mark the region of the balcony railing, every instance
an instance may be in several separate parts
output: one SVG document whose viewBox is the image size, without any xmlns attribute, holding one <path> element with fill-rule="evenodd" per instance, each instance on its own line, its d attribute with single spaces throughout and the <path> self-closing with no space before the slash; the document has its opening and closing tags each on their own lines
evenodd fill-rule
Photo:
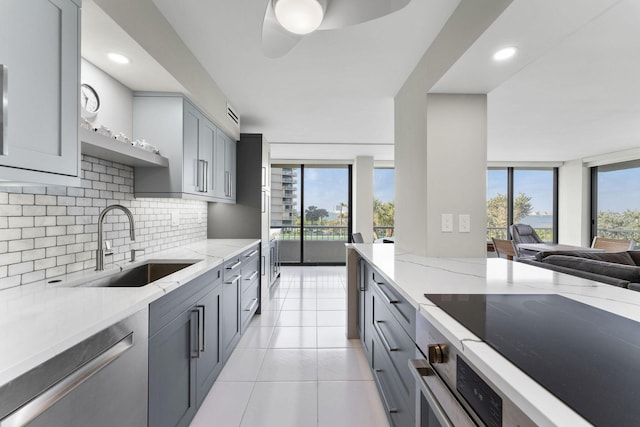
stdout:
<svg viewBox="0 0 640 427">
<path fill-rule="evenodd" d="M 310 225 L 305 225 L 304 230 L 304 240 L 319 240 L 342 241 L 346 242 L 348 239 L 348 230 L 347 226 L 332 226 Z M 299 225 L 293 226 L 274 226 L 270 226 L 272 230 L 281 229 L 280 240 L 299 240 L 301 236 L 301 228 Z M 394 234 L 394 226 L 373 226 L 374 239 L 386 237 L 392 237 Z"/>
<path fill-rule="evenodd" d="M 625 240 L 635 240 L 636 245 L 640 244 L 640 230 L 628 229 L 597 228 L 597 236 L 601 237 L 618 239 Z"/>
</svg>

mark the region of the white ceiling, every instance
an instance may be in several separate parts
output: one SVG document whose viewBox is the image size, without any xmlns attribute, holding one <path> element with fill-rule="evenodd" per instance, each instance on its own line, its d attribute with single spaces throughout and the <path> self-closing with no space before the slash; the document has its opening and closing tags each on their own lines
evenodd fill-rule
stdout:
<svg viewBox="0 0 640 427">
<path fill-rule="evenodd" d="M 434 88 L 434 92 L 469 92 L 488 93 L 488 160 L 493 161 L 563 161 L 628 149 L 640 146 L 640 49 L 640 3 L 636 0 L 516 0 L 477 41 Z M 491 60 L 491 54 L 500 47 L 513 44 L 519 48 L 518 56 L 508 63 L 497 64 Z"/>
<path fill-rule="evenodd" d="M 283 159 L 341 159 L 370 154 L 378 160 L 393 159 L 393 97 L 458 4 L 459 0 L 414 0 L 403 10 L 373 21 L 348 28 L 312 33 L 281 59 L 267 59 L 261 52 L 261 24 L 267 0 L 153 0 L 242 116 L 242 132 L 262 132 L 273 144 L 273 157 Z M 488 93 L 489 113 L 488 157 L 490 161 L 552 161 L 567 160 L 640 146 L 640 83 L 640 2 L 635 0 L 515 0 L 435 86 L 431 92 Z M 89 21 L 84 17 L 96 6 L 85 0 L 83 14 L 83 56 L 134 90 L 181 90 L 177 82 L 142 52 L 133 53 L 139 71 L 116 69 L 98 56 L 114 40 L 122 42 L 122 53 L 141 48 L 106 17 Z M 513 44 L 519 47 L 518 55 L 508 63 L 496 64 L 489 58 L 496 49 Z"/>
</svg>

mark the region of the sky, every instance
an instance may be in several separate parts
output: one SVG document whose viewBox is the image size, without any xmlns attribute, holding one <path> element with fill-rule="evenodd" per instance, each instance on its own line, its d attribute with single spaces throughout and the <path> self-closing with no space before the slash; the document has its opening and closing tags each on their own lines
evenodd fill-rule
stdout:
<svg viewBox="0 0 640 427">
<path fill-rule="evenodd" d="M 626 210 L 640 210 L 640 168 L 632 168 L 598 173 L 598 211 L 607 211 L 622 212 Z"/>
<path fill-rule="evenodd" d="M 552 213 L 553 207 L 553 172 L 550 170 L 514 170 L 514 191 L 516 196 L 521 192 L 531 197 L 532 211 L 547 212 Z M 507 194 L 507 173 L 506 169 L 493 169 L 487 171 L 487 197 L 491 198 L 499 194 Z"/>
<path fill-rule="evenodd" d="M 348 170 L 346 167 L 328 168 L 324 168 L 305 166 L 305 208 L 312 205 L 325 209 L 330 213 L 334 213 L 339 202 L 348 203 Z M 374 171 L 374 196 L 384 202 L 394 201 L 394 169 L 386 169 L 376 168 Z M 297 187 L 298 201 L 298 210 L 300 210 L 300 199 L 301 189 L 300 168 L 297 169 L 298 179 Z"/>
</svg>

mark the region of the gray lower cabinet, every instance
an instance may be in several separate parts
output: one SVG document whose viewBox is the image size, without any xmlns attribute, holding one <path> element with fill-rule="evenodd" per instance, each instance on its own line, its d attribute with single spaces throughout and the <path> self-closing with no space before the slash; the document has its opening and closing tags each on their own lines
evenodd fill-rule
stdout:
<svg viewBox="0 0 640 427">
<path fill-rule="evenodd" d="M 222 326 L 221 335 L 221 345 L 223 353 L 223 359 L 226 361 L 234 349 L 240 337 L 241 327 L 239 314 L 240 294 L 240 283 L 241 279 L 240 270 L 238 267 L 237 273 L 232 271 L 228 276 L 225 271 L 225 277 L 223 285 L 222 294 L 221 321 Z"/>
<path fill-rule="evenodd" d="M 407 362 L 415 356 L 415 315 L 416 309 L 385 280 L 374 267 L 361 260 L 358 317 L 358 328 L 366 355 L 372 369 L 375 381 L 390 423 L 395 427 L 408 427 L 414 425 L 415 403 L 415 385 Z"/>
<path fill-rule="evenodd" d="M 187 426 L 197 411 L 196 392 L 196 371 L 195 364 L 196 360 L 193 356 L 195 349 L 195 313 L 190 309 L 181 314 L 149 341 L 149 426 Z"/>
<path fill-rule="evenodd" d="M 1 0 L 0 5 L 0 68 L 0 126 L 0 180 L 63 185 L 79 185 L 79 169 L 80 165 L 78 136 L 79 98 L 79 68 L 80 0 Z"/>
<path fill-rule="evenodd" d="M 221 294 L 221 269 L 216 269 L 195 279 L 190 283 L 150 304 L 149 321 L 150 336 L 149 346 L 149 426 L 184 426 L 188 425 L 217 377 L 223 365 L 219 342 Z"/>
</svg>

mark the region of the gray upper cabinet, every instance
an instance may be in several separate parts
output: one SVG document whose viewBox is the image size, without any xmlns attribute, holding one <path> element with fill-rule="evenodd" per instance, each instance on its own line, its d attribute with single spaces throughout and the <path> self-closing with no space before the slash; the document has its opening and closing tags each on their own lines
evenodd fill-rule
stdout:
<svg viewBox="0 0 640 427">
<path fill-rule="evenodd" d="M 134 139 L 144 139 L 158 147 L 161 153 L 169 159 L 169 168 L 136 168 L 135 193 L 137 197 L 167 197 L 188 198 L 231 203 L 235 203 L 235 190 L 231 184 L 235 181 L 235 150 L 231 161 L 233 168 L 228 164 L 227 156 L 226 140 L 233 141 L 224 134 L 199 110 L 180 94 L 152 93 L 135 93 L 134 98 L 134 111 L 133 129 Z M 233 190 L 233 197 L 229 196 Z"/>
<path fill-rule="evenodd" d="M 0 67 L 0 89 L 2 98 L 0 120 L 0 181 L 8 181 L 65 185 L 78 185 L 80 165 L 78 135 L 79 95 L 79 38 L 80 0 L 1 0 L 0 5 Z"/>
<path fill-rule="evenodd" d="M 216 167 L 217 171 L 216 178 L 216 191 L 215 196 L 219 199 L 229 201 L 235 203 L 236 199 L 236 142 L 218 129 L 217 138 L 217 151 Z"/>
</svg>

